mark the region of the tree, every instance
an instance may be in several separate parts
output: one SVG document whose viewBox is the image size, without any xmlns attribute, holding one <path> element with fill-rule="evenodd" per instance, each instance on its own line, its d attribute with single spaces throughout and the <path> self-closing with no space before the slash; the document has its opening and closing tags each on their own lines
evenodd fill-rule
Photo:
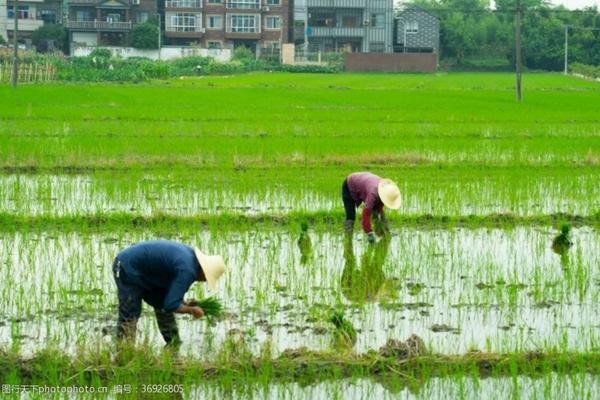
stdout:
<svg viewBox="0 0 600 400">
<path fill-rule="evenodd" d="M 132 31 L 132 39 L 131 43 L 133 47 L 140 49 L 158 49 L 158 41 L 159 29 L 157 25 L 152 21 L 149 21 L 136 25 L 135 25 Z"/>
<path fill-rule="evenodd" d="M 1 34 L 0 37 L 0 45 L 7 45 L 7 42 Z"/>
<path fill-rule="evenodd" d="M 54 41 L 54 49 L 59 49 L 64 52 L 67 42 L 67 32 L 66 28 L 58 24 L 48 24 L 40 27 L 32 33 L 32 42 L 38 52 L 47 52 L 52 50 L 49 46 L 48 41 Z"/>
</svg>

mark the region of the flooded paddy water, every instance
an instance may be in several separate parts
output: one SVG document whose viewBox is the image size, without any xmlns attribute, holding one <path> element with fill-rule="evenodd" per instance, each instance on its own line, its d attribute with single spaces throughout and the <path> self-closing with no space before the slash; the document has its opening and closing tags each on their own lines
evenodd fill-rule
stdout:
<svg viewBox="0 0 600 400">
<path fill-rule="evenodd" d="M 160 213 L 183 216 L 192 216 L 200 214 L 240 213 L 245 215 L 299 212 L 331 211 L 340 209 L 339 187 L 344 175 L 324 178 L 313 184 L 300 184 L 296 175 L 289 185 L 273 185 L 274 177 L 257 175 L 246 178 L 251 181 L 259 180 L 259 184 L 224 180 L 212 181 L 200 175 L 191 181 L 189 176 L 175 178 L 170 176 L 143 175 L 133 178 L 108 175 L 0 175 L 0 213 L 29 216 L 34 215 L 58 216 L 116 212 L 149 215 Z M 402 215 L 484 215 L 494 213 L 512 213 L 525 216 L 549 214 L 559 211 L 583 216 L 595 213 L 600 207 L 600 187 L 597 183 L 597 176 L 591 173 L 579 172 L 574 175 L 557 179 L 553 174 L 532 181 L 526 174 L 508 182 L 502 176 L 465 179 L 446 177 L 426 185 L 419 177 L 402 177 L 399 188 L 404 193 Z M 302 181 L 309 181 L 315 177 L 306 176 Z"/>
<path fill-rule="evenodd" d="M 316 383 L 278 382 L 249 383 L 235 385 L 206 381 L 183 389 L 182 393 L 166 395 L 157 398 L 180 399 L 197 399 L 218 400 L 226 398 L 233 398 L 242 400 L 263 399 L 279 400 L 316 399 L 341 400 L 345 399 L 370 400 L 406 399 L 407 400 L 443 398 L 473 400 L 490 398 L 509 399 L 596 399 L 600 390 L 600 377 L 588 374 L 574 374 L 570 375 L 552 373 L 542 376 L 526 376 L 483 378 L 465 376 L 435 377 L 424 380 L 408 380 L 392 377 L 328 380 Z M 109 393 L 115 388 L 108 386 L 109 392 L 105 395 L 96 394 L 92 395 L 63 396 L 59 398 L 119 399 L 123 396 Z M 49 399 L 49 395 L 37 395 L 29 393 L 20 397 L 24 399 Z"/>
<path fill-rule="evenodd" d="M 392 238 L 369 247 L 357 232 L 351 245 L 337 232 L 310 232 L 311 252 L 303 256 L 297 242 L 299 233 L 280 230 L 215 233 L 207 232 L 173 235 L 167 237 L 223 254 L 229 266 L 218 293 L 227 310 L 224 319 L 214 326 L 184 316 L 178 317 L 184 352 L 202 359 L 230 336 L 242 337 L 255 354 L 268 342 L 275 354 L 301 347 L 317 350 L 331 349 L 333 328 L 328 319 L 334 309 L 342 310 L 358 333 L 354 351 L 378 350 L 390 338 L 403 340 L 416 333 L 435 353 L 458 354 L 473 350 L 496 352 L 557 349 L 586 352 L 596 348 L 600 340 L 600 311 L 597 306 L 600 296 L 600 231 L 589 227 L 576 228 L 572 233 L 574 245 L 565 257 L 552 252 L 551 243 L 556 231 L 550 228 L 518 227 L 507 229 L 420 229 L 395 227 Z M 134 242 L 156 237 L 154 233 L 140 231 L 131 233 L 0 233 L 0 275 L 12 277 L 0 283 L 0 346 L 11 346 L 17 341 L 23 352 L 30 354 L 49 345 L 55 345 L 70 352 L 84 344 L 109 342 L 116 317 L 116 291 L 110 266 L 119 250 Z M 139 326 L 139 338 L 158 350 L 164 344 L 156 326 L 151 308 L 147 305 Z M 194 285 L 189 297 L 203 297 L 203 285 Z"/>
</svg>

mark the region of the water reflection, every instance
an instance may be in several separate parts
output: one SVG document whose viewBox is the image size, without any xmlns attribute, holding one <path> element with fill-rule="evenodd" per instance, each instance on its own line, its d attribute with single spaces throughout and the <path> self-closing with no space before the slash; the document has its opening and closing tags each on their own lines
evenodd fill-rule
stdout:
<svg viewBox="0 0 600 400">
<path fill-rule="evenodd" d="M 384 235 L 376 244 L 368 246 L 361 256 L 360 267 L 357 264 L 352 237 L 347 235 L 344 244 L 344 258 L 345 262 L 341 280 L 341 292 L 350 302 L 361 303 L 378 301 L 385 297 L 389 297 L 392 292 L 388 290 L 389 286 L 393 285 L 393 281 L 387 279 L 383 270 L 383 266 L 390 246 L 390 235 Z"/>
<path fill-rule="evenodd" d="M 308 224 L 304 221 L 301 226 L 301 232 L 299 238 L 297 242 L 300 252 L 301 256 L 300 263 L 305 266 L 312 258 L 313 254 L 312 243 L 311 239 L 308 233 Z"/>
</svg>

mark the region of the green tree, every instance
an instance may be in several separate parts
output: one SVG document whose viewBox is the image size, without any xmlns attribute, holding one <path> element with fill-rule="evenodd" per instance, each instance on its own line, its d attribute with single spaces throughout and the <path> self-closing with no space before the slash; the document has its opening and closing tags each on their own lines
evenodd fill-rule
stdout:
<svg viewBox="0 0 600 400">
<path fill-rule="evenodd" d="M 158 49 L 158 41 L 159 29 L 157 25 L 152 21 L 149 21 L 136 25 L 135 25 L 132 31 L 132 38 L 131 43 L 133 47 L 140 49 Z"/>
<path fill-rule="evenodd" d="M 32 42 L 38 52 L 45 52 L 49 51 L 48 42 L 50 40 L 54 42 L 54 48 L 64 52 L 67 44 L 67 32 L 66 28 L 58 24 L 48 24 L 40 27 L 32 33 Z"/>
<path fill-rule="evenodd" d="M 1 34 L 0 36 L 0 45 L 6 45 L 7 43 L 7 42 Z"/>
</svg>

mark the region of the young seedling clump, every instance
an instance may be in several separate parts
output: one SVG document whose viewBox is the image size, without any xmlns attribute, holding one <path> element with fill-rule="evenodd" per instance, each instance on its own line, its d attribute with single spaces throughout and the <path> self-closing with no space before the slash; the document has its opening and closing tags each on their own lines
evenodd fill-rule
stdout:
<svg viewBox="0 0 600 400">
<path fill-rule="evenodd" d="M 335 327 L 334 338 L 333 344 L 335 348 L 352 348 L 356 342 L 357 338 L 357 333 L 355 329 L 350 322 L 345 319 L 343 312 L 339 311 L 335 311 L 329 320 Z"/>
</svg>

